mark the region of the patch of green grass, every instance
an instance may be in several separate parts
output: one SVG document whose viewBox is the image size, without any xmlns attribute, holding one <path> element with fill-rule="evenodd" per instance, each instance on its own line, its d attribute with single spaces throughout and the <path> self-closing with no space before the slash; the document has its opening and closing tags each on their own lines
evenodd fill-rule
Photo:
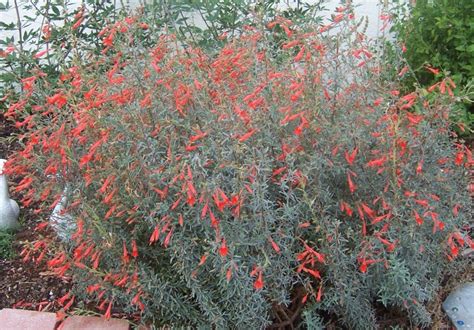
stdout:
<svg viewBox="0 0 474 330">
<path fill-rule="evenodd" d="M 10 259 L 14 257 L 15 256 L 15 252 L 13 248 L 14 234 L 10 231 L 0 230 L 0 259 Z"/>
</svg>

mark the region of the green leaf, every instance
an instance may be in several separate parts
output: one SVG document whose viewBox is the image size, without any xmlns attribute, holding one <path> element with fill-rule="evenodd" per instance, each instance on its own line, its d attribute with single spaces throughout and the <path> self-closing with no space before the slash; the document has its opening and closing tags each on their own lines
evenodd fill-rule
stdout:
<svg viewBox="0 0 474 330">
<path fill-rule="evenodd" d="M 51 5 L 51 9 L 56 16 L 60 16 L 60 11 L 57 6 L 53 5 L 52 7 Z"/>
<path fill-rule="evenodd" d="M 4 73 L 0 74 L 0 80 L 6 83 L 12 82 L 16 81 L 16 77 L 13 73 L 9 72 L 8 73 Z"/>
<path fill-rule="evenodd" d="M 16 24 L 14 23 L 9 23 L 9 24 L 2 22 L 0 22 L 0 28 L 2 28 L 4 30 L 15 30 L 16 28 Z"/>
<path fill-rule="evenodd" d="M 0 11 L 5 11 L 11 8 L 10 7 L 9 1 L 6 1 L 6 3 L 0 2 Z"/>
</svg>

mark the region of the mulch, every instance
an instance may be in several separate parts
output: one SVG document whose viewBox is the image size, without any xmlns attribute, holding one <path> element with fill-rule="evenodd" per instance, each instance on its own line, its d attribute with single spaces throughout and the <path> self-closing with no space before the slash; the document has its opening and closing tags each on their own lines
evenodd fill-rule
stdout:
<svg viewBox="0 0 474 330">
<path fill-rule="evenodd" d="M 0 259 L 0 309 L 5 308 L 16 308 L 54 312 L 60 310 L 61 306 L 57 303 L 56 299 L 61 297 L 67 293 L 72 285 L 69 279 L 66 278 L 62 279 L 57 277 L 47 269 L 45 264 L 38 265 L 32 262 L 23 262 L 22 258 L 19 254 L 23 244 L 36 239 L 35 234 L 31 225 L 28 223 L 23 225 L 22 230 L 16 234 L 16 240 L 14 244 L 14 248 L 16 255 L 13 259 L 9 260 Z"/>
</svg>

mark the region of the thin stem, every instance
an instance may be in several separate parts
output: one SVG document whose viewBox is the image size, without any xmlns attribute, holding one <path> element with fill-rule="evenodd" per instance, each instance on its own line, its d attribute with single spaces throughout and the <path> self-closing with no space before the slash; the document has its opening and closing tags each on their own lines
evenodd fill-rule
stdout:
<svg viewBox="0 0 474 330">
<path fill-rule="evenodd" d="M 22 31 L 21 18 L 18 4 L 17 0 L 14 0 L 15 10 L 17 18 L 17 27 L 19 34 L 19 41 L 20 53 L 24 54 L 23 53 L 23 42 Z M 21 77 L 23 77 L 25 69 L 25 66 L 23 60 L 20 65 L 21 75 Z"/>
<path fill-rule="evenodd" d="M 190 34 L 191 38 L 193 41 L 196 47 L 198 44 L 190 27 L 188 23 L 187 24 L 187 20 L 183 14 L 182 10 L 181 12 L 180 10 L 180 14 L 183 19 L 185 25 Z"/>
<path fill-rule="evenodd" d="M 47 0 L 45 6 L 44 6 L 46 14 L 42 14 L 40 10 L 34 5 L 33 5 L 39 13 L 41 13 L 43 17 L 43 20 L 41 26 L 41 31 L 39 31 L 38 40 L 38 45 L 39 45 L 42 32 L 44 25 L 45 19 L 47 23 L 49 26 L 50 22 L 49 13 L 48 15 L 50 4 L 50 0 Z M 45 41 L 47 53 L 49 54 L 50 46 L 49 38 L 48 37 Z M 50 56 L 47 56 L 47 61 L 49 66 L 52 67 L 52 64 Z M 33 4 L 33 1 L 30 2 Z"/>
<path fill-rule="evenodd" d="M 44 10 L 46 11 L 41 11 L 41 9 L 36 5 L 34 1 L 30 1 L 30 3 L 35 9 L 38 13 L 40 13 L 43 18 L 48 18 L 46 19 L 50 20 L 50 17 L 48 13 L 48 9 Z M 49 5 L 49 0 L 48 0 L 45 6 L 47 8 Z"/>
<path fill-rule="evenodd" d="M 198 8 L 199 13 L 205 24 L 208 30 L 211 31 L 211 32 L 216 40 L 218 40 L 218 37 L 217 30 L 213 22 L 213 20 L 210 20 L 211 26 L 208 25 L 207 20 L 204 16 L 203 12 L 202 12 L 201 8 Z M 211 27 L 212 25 L 212 29 Z"/>
</svg>

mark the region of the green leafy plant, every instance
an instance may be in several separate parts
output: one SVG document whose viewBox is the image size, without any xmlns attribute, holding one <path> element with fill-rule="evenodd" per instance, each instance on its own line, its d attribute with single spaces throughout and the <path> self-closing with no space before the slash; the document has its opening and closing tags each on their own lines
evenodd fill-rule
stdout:
<svg viewBox="0 0 474 330">
<path fill-rule="evenodd" d="M 472 138 L 474 126 L 474 112 L 472 87 L 474 83 L 474 25 L 472 21 L 472 14 L 474 10 L 474 2 L 467 0 L 463 0 L 455 2 L 447 0 L 419 0 L 412 6 L 405 3 L 395 5 L 393 9 L 394 23 L 392 30 L 396 33 L 399 41 L 405 43 L 406 51 L 404 56 L 414 72 L 415 76 L 407 76 L 404 82 L 406 88 L 413 90 L 414 78 L 423 86 L 429 87 L 448 75 L 459 87 L 452 92 L 456 94 L 468 95 L 458 100 L 458 110 L 454 118 L 464 126 L 460 132 L 465 136 Z"/>
<path fill-rule="evenodd" d="M 271 0 L 260 1 L 244 0 L 223 0 L 201 1 L 178 0 L 163 4 L 165 8 L 161 10 L 168 14 L 168 22 L 187 44 L 191 44 L 207 50 L 214 51 L 226 44 L 226 38 L 231 39 L 243 33 L 247 27 L 254 27 L 278 15 L 291 20 L 302 29 L 308 24 L 314 24 L 321 21 L 320 13 L 323 9 L 324 0 L 319 1 L 311 4 L 307 1 L 297 1 L 294 5 L 287 4 L 286 8 L 281 8 L 281 1 Z M 275 32 L 285 39 L 284 31 L 277 27 Z M 148 6 L 147 9 L 153 11 L 152 7 Z M 196 22 L 201 22 L 197 26 Z"/>
<path fill-rule="evenodd" d="M 0 259 L 5 259 L 7 260 L 12 258 L 15 256 L 15 252 L 13 248 L 13 244 L 14 236 L 11 232 L 3 230 L 0 230 Z"/>
<path fill-rule="evenodd" d="M 106 2 L 88 1 L 82 2 L 81 7 L 73 6 L 74 1 L 41 1 L 35 0 L 24 2 L 15 1 L 4 3 L 2 10 L 10 10 L 16 19 L 11 23 L 0 22 L 0 31 L 6 35 L 0 42 L 0 98 L 16 98 L 21 92 L 21 80 L 30 76 L 32 70 L 45 74 L 48 78 L 48 82 L 53 85 L 57 83 L 61 72 L 73 58 L 79 58 L 87 52 L 92 52 L 99 48 L 100 42 L 99 33 L 106 22 L 112 22 L 117 17 L 123 17 L 126 11 Z M 0 111 L 5 112 L 5 103 L 0 101 Z"/>
<path fill-rule="evenodd" d="M 6 116 L 24 130 L 21 142 L 24 148 L 7 163 L 7 173 L 18 179 L 13 191 L 23 194 L 23 206 L 38 205 L 37 213 L 46 218 L 60 200 L 69 216 L 68 243 L 45 237 L 24 251 L 24 258 L 46 263 L 58 276 L 69 274 L 78 279 L 74 290 L 60 299 L 66 310 L 77 300 L 95 300 L 107 318 L 111 316 L 114 306 L 155 325 L 231 328 L 263 328 L 270 325 L 323 325 L 328 314 L 350 328 L 373 328 L 376 324 L 376 305 L 404 311 L 414 324 L 426 326 L 431 322 L 425 305 L 436 292 L 446 271 L 464 247 L 474 245 L 464 228 L 469 223 L 470 205 L 465 168 L 473 162 L 469 149 L 452 143 L 449 116 L 454 99 L 446 92 L 433 97 L 423 88 L 404 95 L 395 83 L 384 79 L 384 68 L 358 28 L 350 8 L 341 7 L 328 25 L 309 25 L 301 30 L 284 16 L 263 22 L 226 42 L 215 56 L 177 41 L 177 37 L 146 25 L 140 16 L 127 17 L 102 29 L 102 50 L 91 54 L 87 65 L 73 60 L 54 86 L 40 73 L 23 78 L 21 99 L 9 101 Z M 286 36 L 286 42 L 268 30 L 281 29 Z M 451 85 L 447 77 L 437 87 Z M 39 231 L 50 223 L 46 221 L 38 226 Z"/>
</svg>

